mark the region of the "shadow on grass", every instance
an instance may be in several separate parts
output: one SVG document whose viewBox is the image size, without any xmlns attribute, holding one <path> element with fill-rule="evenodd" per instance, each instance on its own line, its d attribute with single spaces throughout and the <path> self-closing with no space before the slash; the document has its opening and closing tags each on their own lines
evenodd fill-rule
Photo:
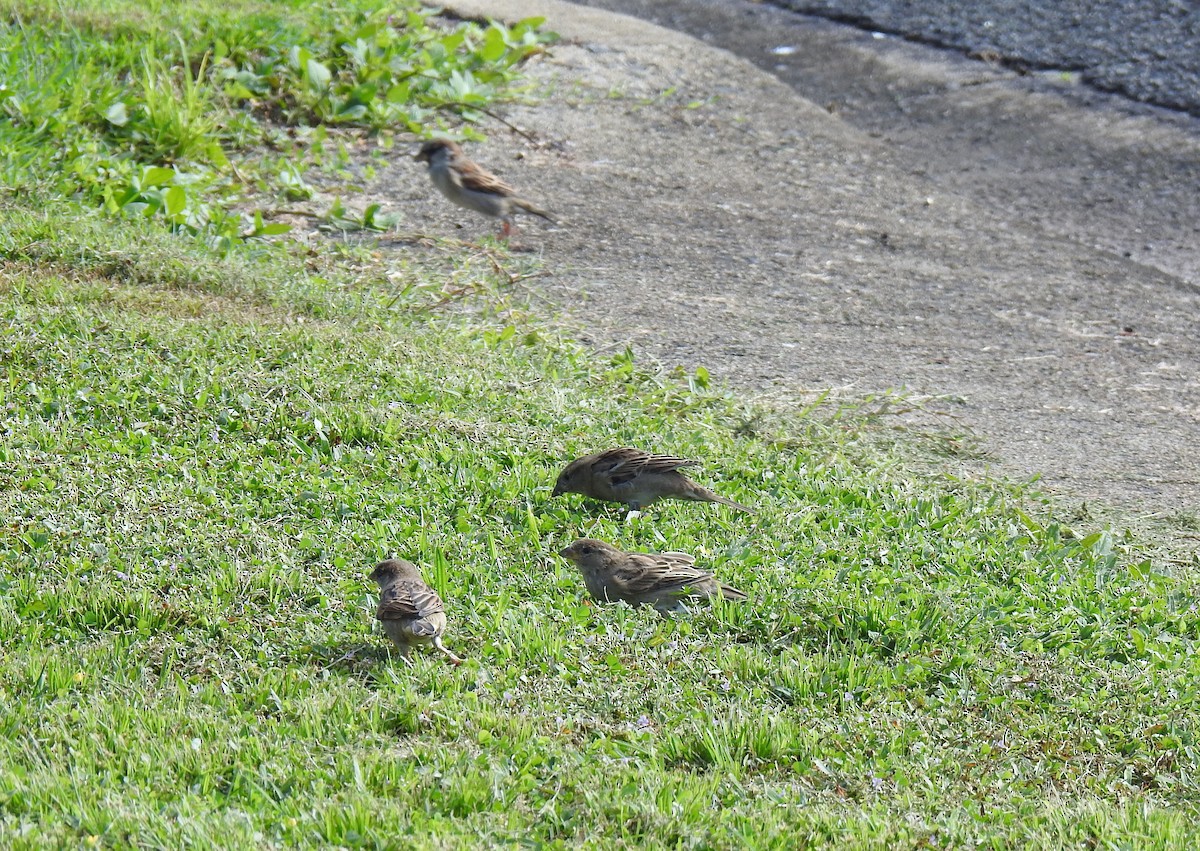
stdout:
<svg viewBox="0 0 1200 851">
<path fill-rule="evenodd" d="M 373 680 L 372 669 L 382 664 L 386 664 L 396 655 L 387 646 L 381 643 L 355 642 L 357 643 L 315 644 L 305 648 L 304 659 L 306 663 L 323 671 L 341 671 L 366 680 Z"/>
</svg>

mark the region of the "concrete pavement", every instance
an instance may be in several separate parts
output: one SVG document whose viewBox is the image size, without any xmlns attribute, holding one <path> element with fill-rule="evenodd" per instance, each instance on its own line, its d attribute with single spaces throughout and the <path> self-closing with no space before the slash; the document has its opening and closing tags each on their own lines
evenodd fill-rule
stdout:
<svg viewBox="0 0 1200 851">
<path fill-rule="evenodd" d="M 922 396 L 982 437 L 983 455 L 968 447 L 956 460 L 966 475 L 983 465 L 1016 477 L 1039 475 L 1064 497 L 1098 500 L 1192 523 L 1200 506 L 1200 355 L 1197 217 L 1200 135 L 1187 121 L 1086 101 L 1068 84 L 1032 80 L 980 63 L 915 54 L 913 44 L 873 46 L 827 29 L 783 29 L 774 10 L 731 4 L 709 23 L 748 51 L 770 46 L 755 64 L 700 40 L 623 16 L 551 0 L 453 0 L 457 14 L 514 19 L 543 14 L 566 39 L 533 73 L 548 97 L 507 116 L 541 141 L 537 145 L 498 126 L 478 157 L 566 217 L 569 228 L 526 227 L 523 240 L 541 251 L 550 276 L 543 290 L 598 348 L 629 345 L 667 366 L 704 366 L 736 386 L 780 400 L 829 388 L 851 397 L 897 388 Z M 384 190 L 426 229 L 471 222 L 430 194 L 417 170 L 396 170 Z M 687 3 L 650 3 L 659 16 Z"/>
</svg>

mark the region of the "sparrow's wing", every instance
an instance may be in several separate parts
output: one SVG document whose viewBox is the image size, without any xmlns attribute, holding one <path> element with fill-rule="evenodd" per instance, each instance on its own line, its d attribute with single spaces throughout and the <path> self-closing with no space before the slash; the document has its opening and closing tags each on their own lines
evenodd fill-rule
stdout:
<svg viewBox="0 0 1200 851">
<path fill-rule="evenodd" d="M 467 159 L 462 158 L 455 161 L 455 168 L 449 169 L 456 182 L 463 187 L 470 190 L 508 197 L 516 196 L 516 190 L 504 181 Z"/>
<path fill-rule="evenodd" d="M 674 456 L 653 454 L 629 447 L 623 447 L 601 453 L 592 464 L 594 472 L 609 479 L 614 486 L 628 483 L 644 473 L 664 473 L 676 471 L 681 467 L 695 465 L 695 461 Z"/>
<path fill-rule="evenodd" d="M 444 611 L 442 602 L 436 593 L 422 582 L 398 581 L 383 589 L 377 611 L 377 618 L 381 620 L 391 620 L 422 619 Z"/>
<path fill-rule="evenodd" d="M 614 569 L 611 582 L 625 594 L 642 596 L 658 593 L 684 592 L 686 587 L 713 580 L 713 574 L 694 567 L 692 557 L 681 554 L 629 554 L 623 562 Z"/>
<path fill-rule="evenodd" d="M 674 456 L 658 454 L 648 454 L 643 463 L 643 471 L 649 473 L 662 473 L 673 472 L 683 467 L 696 466 L 699 461 Z"/>
</svg>

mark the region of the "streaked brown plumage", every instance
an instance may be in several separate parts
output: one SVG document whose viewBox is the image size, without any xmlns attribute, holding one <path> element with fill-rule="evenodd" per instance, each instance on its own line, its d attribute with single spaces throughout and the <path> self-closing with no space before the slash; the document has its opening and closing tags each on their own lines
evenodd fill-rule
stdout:
<svg viewBox="0 0 1200 851">
<path fill-rule="evenodd" d="M 447 139 L 434 139 L 424 143 L 414 159 L 427 163 L 431 180 L 441 193 L 456 205 L 502 220 L 502 235 L 507 236 L 513 231 L 513 214 L 518 210 L 536 215 L 554 223 L 554 219 L 545 210 L 518 196 L 517 190 L 469 159 L 457 143 Z"/>
<path fill-rule="evenodd" d="M 407 661 L 411 646 L 433 646 L 448 657 L 453 664 L 459 664 L 463 661 L 444 646 L 441 639 L 445 632 L 447 621 L 441 599 L 423 580 L 417 567 L 404 559 L 391 559 L 382 562 L 375 567 L 369 577 L 379 585 L 381 593 L 376 615 L 381 622 L 386 633 Z"/>
<path fill-rule="evenodd" d="M 694 466 L 700 462 L 673 456 L 653 454 L 627 446 L 595 453 L 572 461 L 559 475 L 552 495 L 557 496 L 566 493 L 578 493 L 594 499 L 621 502 L 636 510 L 663 498 L 720 503 L 742 511 L 751 512 L 751 508 L 721 496 L 691 480 L 679 470 L 683 467 Z"/>
<path fill-rule="evenodd" d="M 624 601 L 633 605 L 652 604 L 662 615 L 686 610 L 685 601 L 706 599 L 720 595 L 731 601 L 747 600 L 745 593 L 717 580 L 712 572 L 695 567 L 693 557 L 683 553 L 626 553 L 605 542 L 593 539 L 580 539 L 558 553 L 577 565 L 592 597 L 602 601 Z"/>
</svg>

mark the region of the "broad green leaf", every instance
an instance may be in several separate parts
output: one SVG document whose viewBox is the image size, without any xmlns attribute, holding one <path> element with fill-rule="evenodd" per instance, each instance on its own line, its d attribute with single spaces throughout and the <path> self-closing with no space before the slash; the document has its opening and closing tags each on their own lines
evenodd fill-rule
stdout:
<svg viewBox="0 0 1200 851">
<path fill-rule="evenodd" d="M 299 71 L 305 68 L 306 64 L 311 58 L 311 52 L 305 48 L 298 46 L 294 46 L 289 49 L 288 59 L 293 68 Z"/>
<path fill-rule="evenodd" d="M 172 186 L 167 189 L 164 197 L 165 203 L 165 209 L 168 216 L 173 217 L 181 213 L 186 207 L 187 198 L 184 189 L 178 186 Z"/>
<path fill-rule="evenodd" d="M 480 57 L 488 62 L 493 62 L 502 57 L 506 50 L 505 33 L 494 24 L 486 30 L 483 46 L 479 50 Z"/>
<path fill-rule="evenodd" d="M 114 126 L 123 127 L 128 121 L 128 114 L 126 104 L 121 101 L 117 101 L 108 107 L 104 114 L 107 121 Z"/>
<path fill-rule="evenodd" d="M 205 151 L 208 161 L 219 168 L 223 168 L 228 166 L 228 159 L 223 149 L 219 143 L 214 142 L 207 146 Z"/>
<path fill-rule="evenodd" d="M 309 59 L 305 65 L 307 79 L 314 90 L 324 91 L 329 87 L 332 77 L 331 73 L 327 66 L 320 62 L 314 59 Z"/>
<path fill-rule="evenodd" d="M 355 66 L 361 68 L 367 66 L 368 62 L 368 54 L 369 46 L 362 40 L 360 39 L 352 44 L 346 44 L 342 45 L 342 49 L 352 60 Z"/>
<path fill-rule="evenodd" d="M 149 167 L 144 170 L 140 180 L 140 184 L 143 189 L 164 185 L 172 181 L 175 176 L 174 170 L 168 168 L 158 167 Z"/>
<path fill-rule="evenodd" d="M 439 45 L 445 50 L 447 54 L 453 54 L 458 48 L 465 41 L 466 33 L 464 29 L 456 29 L 435 43 Z"/>
<path fill-rule="evenodd" d="M 348 102 L 336 108 L 335 113 L 337 118 L 341 120 L 354 121 L 361 119 L 368 111 L 367 107 L 361 103 L 353 102 Z"/>
</svg>

